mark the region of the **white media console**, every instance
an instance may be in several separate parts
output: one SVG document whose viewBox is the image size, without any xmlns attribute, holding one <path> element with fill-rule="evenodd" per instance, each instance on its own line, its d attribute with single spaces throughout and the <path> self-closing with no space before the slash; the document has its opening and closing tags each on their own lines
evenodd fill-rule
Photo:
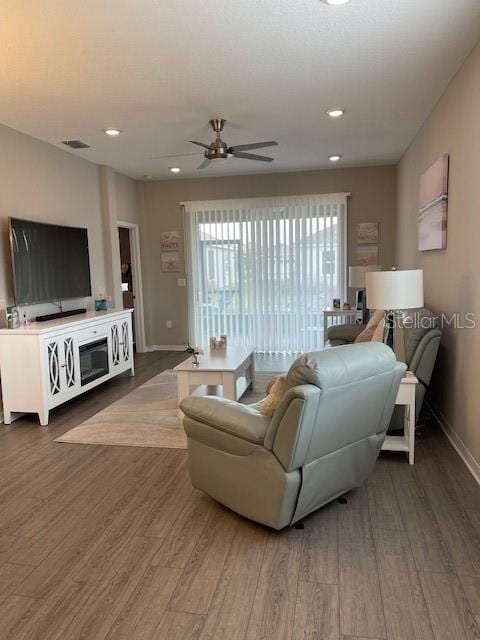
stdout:
<svg viewBox="0 0 480 640">
<path fill-rule="evenodd" d="M 101 312 L 88 312 L 80 316 L 74 316 L 23 326 L 16 329 L 0 329 L 0 370 L 5 424 L 9 424 L 20 415 L 27 413 L 37 413 L 42 426 L 48 425 L 49 411 L 59 405 L 128 370 L 134 375 L 132 325 L 131 310 L 112 310 Z"/>
</svg>

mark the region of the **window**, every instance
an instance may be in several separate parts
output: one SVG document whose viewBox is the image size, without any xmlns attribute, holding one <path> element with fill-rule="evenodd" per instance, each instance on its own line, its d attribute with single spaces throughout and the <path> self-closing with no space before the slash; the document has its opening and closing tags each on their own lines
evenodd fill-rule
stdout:
<svg viewBox="0 0 480 640">
<path fill-rule="evenodd" d="M 206 251 L 208 267 L 208 276 L 209 280 L 213 280 L 212 281 L 216 279 L 215 260 L 215 253 L 214 249 L 207 249 Z"/>
<path fill-rule="evenodd" d="M 325 275 L 334 275 L 336 271 L 336 250 L 322 250 L 322 273 Z"/>
<path fill-rule="evenodd" d="M 185 203 L 189 289 L 190 340 L 195 344 L 207 346 L 211 336 L 228 335 L 230 344 L 252 345 L 260 352 L 298 352 L 320 348 L 323 344 L 323 308 L 331 305 L 333 297 L 343 297 L 345 292 L 346 226 L 346 194 L 270 199 L 266 198 L 240 200 Z"/>
</svg>

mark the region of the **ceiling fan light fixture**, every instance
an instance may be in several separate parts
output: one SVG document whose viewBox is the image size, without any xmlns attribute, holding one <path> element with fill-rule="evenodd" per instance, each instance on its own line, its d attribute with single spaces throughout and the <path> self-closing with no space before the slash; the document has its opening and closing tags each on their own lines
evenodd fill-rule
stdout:
<svg viewBox="0 0 480 640">
<path fill-rule="evenodd" d="M 338 154 L 334 154 L 329 156 L 329 161 L 335 163 L 339 161 L 342 157 L 342 155 Z"/>
<path fill-rule="evenodd" d="M 216 136 L 215 140 L 209 144 L 200 141 L 190 140 L 189 142 L 204 149 L 204 160 L 196 169 L 202 169 L 209 166 L 211 161 L 220 159 L 224 160 L 229 158 L 251 160 L 265 162 L 272 162 L 274 158 L 267 156 L 249 153 L 244 152 L 278 145 L 277 141 L 271 141 L 257 142 L 230 146 L 222 139 L 221 134 L 226 123 L 225 119 L 220 118 L 210 119 L 210 124 Z"/>
<path fill-rule="evenodd" d="M 334 119 L 338 118 L 344 115 L 346 109 L 342 108 L 334 108 L 327 110 L 327 112 L 326 112 L 328 116 Z"/>
<path fill-rule="evenodd" d="M 175 174 L 180 173 L 181 169 L 178 167 L 169 167 L 170 172 L 174 173 Z"/>
</svg>

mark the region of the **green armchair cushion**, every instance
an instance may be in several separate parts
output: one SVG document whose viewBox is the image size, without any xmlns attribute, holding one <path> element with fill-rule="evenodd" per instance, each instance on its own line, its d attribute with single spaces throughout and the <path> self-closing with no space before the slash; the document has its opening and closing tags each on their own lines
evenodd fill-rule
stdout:
<svg viewBox="0 0 480 640">
<path fill-rule="evenodd" d="M 330 326 L 327 330 L 327 334 L 326 338 L 330 341 L 342 341 L 342 343 L 353 343 L 359 334 L 365 329 L 366 325 L 364 324 L 338 324 Z"/>
<path fill-rule="evenodd" d="M 355 350 L 338 348 L 304 354 L 295 361 L 288 372 L 286 390 L 302 384 L 311 384 L 323 389 L 354 383 L 369 377 L 391 370 L 393 356 L 392 351 L 380 343 L 362 343 L 354 345 Z"/>
<path fill-rule="evenodd" d="M 211 426 L 224 432 L 257 444 L 263 444 L 270 421 L 270 417 L 263 415 L 256 405 L 244 405 L 231 400 L 215 396 L 208 396 L 204 397 L 188 397 L 181 402 L 180 408 L 186 416 L 193 418 L 197 421 Z"/>
</svg>

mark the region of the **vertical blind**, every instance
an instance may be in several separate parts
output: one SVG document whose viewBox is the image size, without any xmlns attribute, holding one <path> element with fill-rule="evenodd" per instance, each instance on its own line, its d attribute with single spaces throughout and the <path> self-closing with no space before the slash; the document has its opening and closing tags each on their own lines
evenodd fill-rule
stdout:
<svg viewBox="0 0 480 640">
<path fill-rule="evenodd" d="M 253 346 L 259 352 L 283 352 L 292 353 L 317 349 L 323 346 L 323 308 L 331 306 L 333 297 L 344 297 L 346 286 L 346 238 L 347 194 L 322 195 L 183 203 L 185 215 L 187 269 L 189 284 L 190 339 L 196 345 L 208 345 L 210 337 L 227 334 L 229 343 Z"/>
</svg>

